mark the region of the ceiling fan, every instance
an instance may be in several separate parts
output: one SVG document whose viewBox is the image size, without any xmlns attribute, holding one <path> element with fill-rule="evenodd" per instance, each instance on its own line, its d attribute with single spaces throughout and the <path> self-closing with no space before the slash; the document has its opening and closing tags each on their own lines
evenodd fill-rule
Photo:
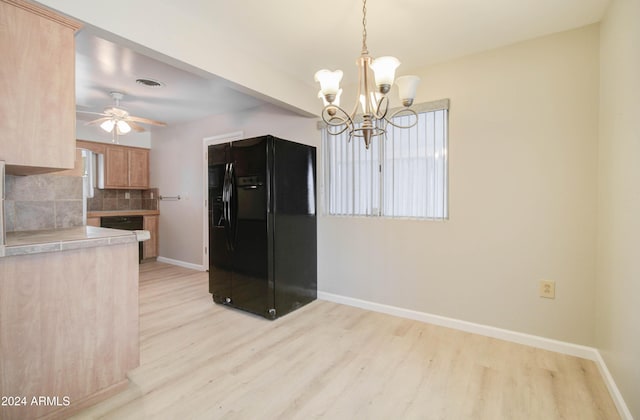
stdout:
<svg viewBox="0 0 640 420">
<path fill-rule="evenodd" d="M 165 127 L 166 123 L 145 118 L 130 115 L 126 110 L 120 107 L 120 102 L 124 96 L 121 92 L 111 92 L 110 95 L 114 101 L 114 106 L 105 108 L 103 113 L 80 111 L 79 112 L 90 114 L 100 115 L 101 117 L 92 121 L 87 122 L 86 125 L 98 125 L 107 132 L 112 133 L 116 136 L 126 134 L 133 130 L 136 132 L 143 132 L 146 130 L 139 123 Z"/>
</svg>

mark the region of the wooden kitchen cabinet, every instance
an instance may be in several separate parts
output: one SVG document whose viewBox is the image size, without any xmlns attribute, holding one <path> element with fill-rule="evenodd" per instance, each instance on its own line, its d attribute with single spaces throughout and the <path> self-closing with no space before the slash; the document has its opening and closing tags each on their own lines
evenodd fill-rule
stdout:
<svg viewBox="0 0 640 420">
<path fill-rule="evenodd" d="M 101 223 L 101 218 L 99 217 L 87 217 L 87 220 L 86 225 L 89 226 L 100 227 Z"/>
<path fill-rule="evenodd" d="M 105 188 L 129 188 L 128 156 L 127 149 L 110 146 L 106 148 L 105 159 Z"/>
<path fill-rule="evenodd" d="M 105 149 L 105 188 L 124 189 L 149 189 L 149 149 L 111 145 L 107 145 Z"/>
<path fill-rule="evenodd" d="M 149 189 L 149 150 L 145 149 L 139 149 L 130 148 L 128 151 L 129 187 L 134 188 Z"/>
<path fill-rule="evenodd" d="M 110 189 L 149 189 L 149 149 L 116 145 L 80 140 L 76 141 L 76 147 L 88 149 L 104 155 L 105 167 L 105 188 Z"/>
<path fill-rule="evenodd" d="M 0 67 L 0 116 L 0 160 L 6 161 L 8 173 L 22 175 L 41 173 L 73 168 L 75 157 L 75 32 L 81 25 L 73 20 L 59 15 L 49 10 L 22 0 L 0 0 L 0 49 L 3 63 Z"/>
<path fill-rule="evenodd" d="M 96 153 L 102 154 L 106 154 L 106 149 L 107 145 L 108 144 L 91 141 L 87 141 L 78 139 L 76 142 L 76 148 L 81 148 L 90 150 Z"/>
<path fill-rule="evenodd" d="M 154 258 L 158 257 L 158 226 L 159 216 L 155 215 L 151 216 L 144 216 L 143 223 L 144 227 L 142 229 L 150 231 L 150 239 L 144 242 L 143 243 L 143 259 Z"/>
<path fill-rule="evenodd" d="M 65 419 L 79 410 L 126 389 L 128 384 L 127 373 L 139 365 L 138 244 L 134 242 L 0 258 L 0 313 L 2 345 L 0 356 L 0 395 L 10 397 L 26 396 L 28 403 L 18 406 L 0 405 L 0 419 Z M 58 399 L 59 404 L 30 404 L 35 396 L 45 396 Z M 69 398 L 67 405 L 63 405 L 63 397 Z"/>
</svg>

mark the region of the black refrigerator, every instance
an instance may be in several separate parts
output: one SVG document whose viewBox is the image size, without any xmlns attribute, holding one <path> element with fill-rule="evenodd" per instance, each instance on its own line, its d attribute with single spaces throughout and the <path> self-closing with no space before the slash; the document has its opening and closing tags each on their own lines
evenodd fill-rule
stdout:
<svg viewBox="0 0 640 420">
<path fill-rule="evenodd" d="M 267 135 L 208 147 L 209 219 L 209 290 L 215 303 L 227 305 L 272 319 L 282 316 L 315 299 L 317 295 L 316 167 L 316 148 Z"/>
</svg>

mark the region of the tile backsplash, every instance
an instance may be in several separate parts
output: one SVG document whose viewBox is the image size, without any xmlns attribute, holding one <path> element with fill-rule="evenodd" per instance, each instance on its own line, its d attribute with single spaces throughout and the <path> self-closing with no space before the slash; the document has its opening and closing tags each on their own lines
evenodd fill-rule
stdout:
<svg viewBox="0 0 640 420">
<path fill-rule="evenodd" d="M 132 210 L 158 210 L 158 188 L 153 188 L 146 190 L 108 190 L 110 189 L 100 190 L 96 189 L 94 197 L 87 200 L 87 211 Z"/>
<path fill-rule="evenodd" d="M 62 228 L 83 225 L 82 208 L 82 178 L 77 176 L 55 175 L 48 174 L 44 175 L 18 176 L 7 175 L 5 181 L 5 219 L 7 232 Z"/>
<path fill-rule="evenodd" d="M 25 231 L 55 229 L 79 226 L 83 226 L 83 177 L 51 174 L 23 176 L 5 175 L 5 220 L 6 232 Z M 95 189 L 95 197 L 87 199 L 87 211 L 130 210 L 158 210 L 158 188 L 144 190 L 101 190 Z"/>
</svg>

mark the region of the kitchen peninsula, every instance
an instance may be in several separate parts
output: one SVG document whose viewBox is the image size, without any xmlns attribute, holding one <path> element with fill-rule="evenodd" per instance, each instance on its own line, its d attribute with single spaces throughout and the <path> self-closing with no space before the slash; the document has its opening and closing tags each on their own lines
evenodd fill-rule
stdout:
<svg viewBox="0 0 640 420">
<path fill-rule="evenodd" d="M 4 258 L 0 257 L 0 380 L 2 395 L 12 399 L 14 404 L 0 407 L 0 419 L 45 418 L 61 418 L 124 389 L 128 383 L 126 373 L 139 365 L 138 308 L 138 240 L 134 232 L 86 226 L 31 232 L 8 232 Z M 34 398 L 46 397 L 43 404 L 32 404 Z"/>
</svg>

